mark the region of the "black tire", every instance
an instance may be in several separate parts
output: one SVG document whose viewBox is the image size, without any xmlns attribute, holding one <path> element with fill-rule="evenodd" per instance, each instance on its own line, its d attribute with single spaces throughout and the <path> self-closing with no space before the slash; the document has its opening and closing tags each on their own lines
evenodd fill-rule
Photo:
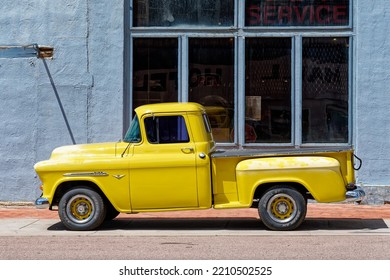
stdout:
<svg viewBox="0 0 390 280">
<path fill-rule="evenodd" d="M 106 204 L 106 214 L 105 221 L 109 221 L 114 219 L 121 213 L 115 209 L 111 204 L 112 203 L 108 202 Z"/>
<path fill-rule="evenodd" d="M 275 186 L 264 193 L 259 202 L 258 209 L 260 217 L 265 226 L 271 230 L 286 231 L 295 229 L 300 226 L 306 217 L 307 207 L 307 202 L 303 195 L 298 191 L 291 187 L 281 185 L 283 186 Z"/>
<path fill-rule="evenodd" d="M 60 200 L 58 207 L 59 216 L 65 227 L 71 230 L 80 231 L 94 230 L 102 224 L 106 216 L 106 207 L 102 197 L 95 191 L 89 188 L 83 187 L 79 187 L 70 190 L 64 194 Z"/>
</svg>

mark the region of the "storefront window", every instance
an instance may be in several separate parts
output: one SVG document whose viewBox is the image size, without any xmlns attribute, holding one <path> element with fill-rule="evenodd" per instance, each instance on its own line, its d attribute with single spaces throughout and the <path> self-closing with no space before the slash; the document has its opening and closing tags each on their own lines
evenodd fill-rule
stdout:
<svg viewBox="0 0 390 280">
<path fill-rule="evenodd" d="M 140 27 L 164 26 L 177 27 L 184 27 L 196 25 L 199 26 L 232 26 L 234 23 L 234 0 L 152 0 L 134 0 L 134 18 L 133 27 Z"/>
<path fill-rule="evenodd" d="M 251 147 L 257 146 L 304 147 L 312 146 L 351 145 L 353 135 L 351 126 L 353 93 L 352 62 L 354 55 L 349 45 L 354 39 L 353 0 L 139 0 L 129 1 L 131 23 L 128 43 L 132 56 L 129 60 L 132 64 L 128 67 L 131 88 L 125 88 L 130 93 L 127 101 L 129 111 L 142 104 L 165 102 L 185 101 L 196 102 L 204 105 L 208 114 L 212 131 L 216 142 L 224 146 Z"/>
<path fill-rule="evenodd" d="M 285 27 L 292 26 L 349 26 L 349 4 L 350 0 L 246 0 L 246 19 L 245 17 L 246 26 L 281 26 Z"/>
<path fill-rule="evenodd" d="M 348 87 L 349 75 L 348 66 L 349 50 L 349 38 L 344 37 L 342 38 L 303 38 L 302 100 L 302 143 L 348 143 L 348 109 L 349 91 Z"/>
<path fill-rule="evenodd" d="M 171 102 L 178 101 L 178 44 L 177 39 L 169 38 L 135 38 L 133 42 L 133 107 L 135 108 L 141 105 L 146 104 L 165 102 Z"/>
<path fill-rule="evenodd" d="M 233 128 L 234 124 L 234 38 L 189 38 L 189 101 L 197 102 L 205 106 L 209 117 L 214 137 L 217 142 L 234 142 Z"/>
<path fill-rule="evenodd" d="M 245 92 L 246 101 L 245 140 L 246 143 L 291 143 L 291 38 L 246 38 L 246 79 L 245 83 L 246 87 Z"/>
</svg>

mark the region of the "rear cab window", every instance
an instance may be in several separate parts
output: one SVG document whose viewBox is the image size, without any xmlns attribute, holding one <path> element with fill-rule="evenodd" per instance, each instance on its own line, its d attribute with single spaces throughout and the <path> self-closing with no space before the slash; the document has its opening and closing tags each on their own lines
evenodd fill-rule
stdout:
<svg viewBox="0 0 390 280">
<path fill-rule="evenodd" d="M 202 115 L 205 128 L 207 133 L 211 133 L 211 127 L 209 119 L 207 115 L 208 114 L 203 113 Z"/>
</svg>

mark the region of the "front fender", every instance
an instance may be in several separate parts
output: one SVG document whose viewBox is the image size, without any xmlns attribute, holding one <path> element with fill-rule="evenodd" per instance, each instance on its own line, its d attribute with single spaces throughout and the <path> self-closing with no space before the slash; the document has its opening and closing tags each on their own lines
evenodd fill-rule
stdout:
<svg viewBox="0 0 390 280">
<path fill-rule="evenodd" d="M 39 162 L 34 166 L 35 170 L 43 184 L 43 193 L 42 197 L 47 199 L 51 207 L 52 206 L 54 197 L 59 187 L 75 186 L 84 184 L 96 186 L 105 196 L 118 211 L 127 212 L 131 211 L 129 188 L 129 176 L 128 163 L 129 159 L 126 157 L 103 156 L 81 155 L 77 156 L 64 155 L 60 158 L 58 150 L 54 155 L 54 159 Z M 104 147 L 91 145 L 87 146 L 98 150 L 105 151 Z"/>
<path fill-rule="evenodd" d="M 114 177 L 115 174 L 111 174 L 102 172 L 90 172 L 89 176 L 83 175 L 83 171 L 78 173 L 70 173 L 58 174 L 50 176 L 46 176 L 46 179 L 44 183 L 43 193 L 42 197 L 47 198 L 49 202 L 50 206 L 52 206 L 54 197 L 57 195 L 58 191 L 63 192 L 69 186 L 88 186 L 95 185 L 119 212 L 131 212 L 131 207 L 130 203 L 128 182 L 129 178 L 127 173 L 122 177 Z"/>
<path fill-rule="evenodd" d="M 251 204 L 255 192 L 258 187 L 264 184 L 275 183 L 296 183 L 304 186 L 317 202 L 333 202 L 345 200 L 345 183 L 341 174 L 339 161 L 331 157 L 315 156 L 288 156 L 284 157 L 260 158 L 243 160 L 237 164 L 236 171 L 239 201 L 244 204 Z"/>
</svg>

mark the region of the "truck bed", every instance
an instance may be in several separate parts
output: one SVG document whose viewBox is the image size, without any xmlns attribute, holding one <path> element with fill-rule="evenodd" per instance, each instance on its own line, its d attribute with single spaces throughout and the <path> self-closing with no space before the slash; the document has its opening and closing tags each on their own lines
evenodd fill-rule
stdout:
<svg viewBox="0 0 390 280">
<path fill-rule="evenodd" d="M 244 157 L 249 157 L 247 158 L 256 157 L 282 156 L 291 155 L 303 155 L 308 154 L 312 155 L 318 153 L 318 154 L 329 153 L 341 152 L 346 151 L 353 151 L 353 147 L 341 146 L 339 147 L 326 147 L 304 148 L 284 148 L 270 149 L 266 148 L 262 149 L 234 149 L 218 150 L 214 151 L 211 155 L 212 158 L 221 158 Z"/>
</svg>

